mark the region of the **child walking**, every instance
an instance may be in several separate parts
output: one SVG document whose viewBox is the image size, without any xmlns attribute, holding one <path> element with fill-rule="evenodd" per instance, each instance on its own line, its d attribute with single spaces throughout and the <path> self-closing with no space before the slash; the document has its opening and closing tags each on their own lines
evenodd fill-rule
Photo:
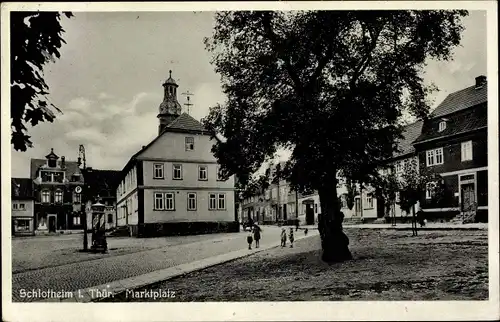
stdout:
<svg viewBox="0 0 500 322">
<path fill-rule="evenodd" d="M 281 235 L 281 246 L 282 248 L 286 246 L 286 238 L 287 240 L 286 232 L 285 228 L 282 228 Z"/>
<path fill-rule="evenodd" d="M 289 232 L 290 248 L 293 248 L 294 236 L 293 228 L 291 226 Z"/>
<path fill-rule="evenodd" d="M 256 245 L 256 248 L 259 248 L 259 242 L 261 238 L 261 228 L 259 226 L 255 225 L 254 224 L 253 231 L 253 237 L 255 241 Z"/>
<path fill-rule="evenodd" d="M 248 248 L 249 250 L 253 249 L 251 247 L 253 240 L 252 234 L 251 233 L 247 236 Z"/>
</svg>

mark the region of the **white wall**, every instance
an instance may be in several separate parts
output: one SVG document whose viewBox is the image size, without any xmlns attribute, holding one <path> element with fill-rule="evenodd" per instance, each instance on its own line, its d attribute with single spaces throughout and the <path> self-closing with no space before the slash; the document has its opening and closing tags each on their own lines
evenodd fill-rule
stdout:
<svg viewBox="0 0 500 322">
<path fill-rule="evenodd" d="M 166 187 L 161 189 L 144 189 L 144 196 L 145 199 L 144 204 L 145 209 L 144 214 L 144 219 L 145 223 L 176 222 L 191 221 L 212 221 L 227 222 L 235 220 L 235 208 L 234 191 L 206 190 L 171 190 Z M 175 210 L 171 211 L 161 210 L 163 211 L 154 210 L 154 192 L 174 192 L 175 198 Z M 226 197 L 226 210 L 209 210 L 209 193 L 225 193 Z M 197 207 L 195 211 L 187 210 L 187 194 L 194 191 L 197 195 Z"/>
</svg>

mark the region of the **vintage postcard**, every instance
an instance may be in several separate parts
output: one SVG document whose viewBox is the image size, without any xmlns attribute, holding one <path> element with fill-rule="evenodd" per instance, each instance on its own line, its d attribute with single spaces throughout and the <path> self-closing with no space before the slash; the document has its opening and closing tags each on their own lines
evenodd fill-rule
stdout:
<svg viewBox="0 0 500 322">
<path fill-rule="evenodd" d="M 498 237 L 498 76 L 497 5 L 495 1 L 453 2 L 273 1 L 267 2 L 101 3 L 2 3 L 2 282 L 3 321 L 145 321 L 298 320 L 487 320 L 499 318 Z"/>
</svg>

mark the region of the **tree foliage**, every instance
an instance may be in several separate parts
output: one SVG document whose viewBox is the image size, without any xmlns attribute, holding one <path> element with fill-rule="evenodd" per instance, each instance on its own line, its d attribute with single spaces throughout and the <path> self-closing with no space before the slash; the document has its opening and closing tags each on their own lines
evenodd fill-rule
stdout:
<svg viewBox="0 0 500 322">
<path fill-rule="evenodd" d="M 228 140 L 216 144 L 212 150 L 226 173 L 238 175 L 242 180 L 249 179 L 267 158 L 275 154 L 278 148 L 289 148 L 293 152 L 283 171 L 293 188 L 317 190 L 319 194 L 322 211 L 320 226 L 324 259 L 328 261 L 351 257 L 346 247 L 348 241 L 342 233 L 336 188 L 338 173 L 366 183 L 375 175 L 379 166 L 392 155 L 395 148 L 395 140 L 400 137 L 402 129 L 397 122 L 405 109 L 417 117 L 426 117 L 429 107 L 428 95 L 434 88 L 424 84 L 422 73 L 427 59 L 450 60 L 453 48 L 460 43 L 462 27 L 460 19 L 468 14 L 464 11 L 361 11 L 301 11 L 285 12 L 253 11 L 217 12 L 213 36 L 205 41 L 212 56 L 216 72 L 221 75 L 223 90 L 227 97 L 227 103 L 212 108 L 203 122 L 212 132 L 221 134 Z"/>
<path fill-rule="evenodd" d="M 402 210 L 409 213 L 416 204 L 422 200 L 426 193 L 427 189 L 430 189 L 432 195 L 431 200 L 439 204 L 444 197 L 445 190 L 443 180 L 439 174 L 425 172 L 421 174 L 418 170 L 417 158 L 412 158 L 410 161 L 405 163 L 399 184 L 399 188 L 400 196 L 399 205 Z"/>
<path fill-rule="evenodd" d="M 54 110 L 60 112 L 47 98 L 49 88 L 44 79 L 43 70 L 46 63 L 60 57 L 59 50 L 64 42 L 62 36 L 63 30 L 60 24 L 61 14 L 57 12 L 33 12 L 22 11 L 18 12 L 11 12 L 10 16 L 11 80 L 11 128 L 12 132 L 11 141 L 15 150 L 26 151 L 26 147 L 31 147 L 32 143 L 25 124 L 30 123 L 33 127 L 40 122 L 47 121 L 52 122 L 56 116 Z M 62 13 L 69 19 L 73 14 L 69 12 Z"/>
</svg>

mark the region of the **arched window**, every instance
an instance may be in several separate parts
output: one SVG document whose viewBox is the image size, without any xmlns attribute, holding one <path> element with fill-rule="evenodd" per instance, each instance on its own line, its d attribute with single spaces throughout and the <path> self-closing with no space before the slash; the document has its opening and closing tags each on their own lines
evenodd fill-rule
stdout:
<svg viewBox="0 0 500 322">
<path fill-rule="evenodd" d="M 63 192 L 60 190 L 56 190 L 55 193 L 55 203 L 62 203 L 63 201 Z"/>
<path fill-rule="evenodd" d="M 51 195 L 49 190 L 43 190 L 41 193 L 41 202 L 44 203 L 50 203 L 50 195 Z"/>
</svg>

